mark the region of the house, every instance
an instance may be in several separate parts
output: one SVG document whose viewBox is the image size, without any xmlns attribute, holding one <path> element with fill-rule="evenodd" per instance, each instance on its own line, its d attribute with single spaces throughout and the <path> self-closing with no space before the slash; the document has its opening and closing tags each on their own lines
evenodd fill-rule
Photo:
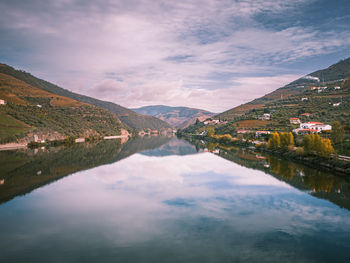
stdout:
<svg viewBox="0 0 350 263">
<path fill-rule="evenodd" d="M 0 100 L 0 105 L 6 105 L 6 101 L 1 99 Z"/>
<path fill-rule="evenodd" d="M 265 135 L 270 134 L 270 131 L 256 131 L 256 137 L 258 137 L 262 135 Z"/>
<path fill-rule="evenodd" d="M 333 103 L 333 106 L 336 107 L 340 105 L 342 103 L 340 102 L 336 103 Z"/>
<path fill-rule="evenodd" d="M 300 114 L 300 116 L 309 117 L 312 115 L 309 113 L 302 113 L 304 114 Z"/>
<path fill-rule="evenodd" d="M 341 87 L 339 86 L 335 86 L 334 89 L 337 90 L 341 89 Z"/>
<path fill-rule="evenodd" d="M 271 115 L 268 113 L 264 113 L 263 115 L 258 117 L 260 120 L 270 120 Z"/>
<path fill-rule="evenodd" d="M 250 130 L 246 130 L 240 129 L 242 130 L 237 130 L 237 134 L 244 134 L 249 133 L 252 131 Z"/>
<path fill-rule="evenodd" d="M 302 99 L 301 97 L 301 101 L 308 101 L 308 98 L 307 97 L 303 97 Z"/>
<path fill-rule="evenodd" d="M 35 105 L 39 108 L 42 108 L 42 105 L 39 104 Z"/>
<path fill-rule="evenodd" d="M 324 124 L 320 122 L 308 122 L 306 123 L 301 123 L 300 125 L 300 129 L 312 129 L 317 131 L 318 132 L 330 130 L 332 130 L 332 126 L 327 124 Z"/>
<path fill-rule="evenodd" d="M 221 121 L 217 120 L 206 120 L 208 121 L 204 121 L 204 123 L 205 125 L 212 124 L 214 125 L 219 123 Z"/>
<path fill-rule="evenodd" d="M 300 124 L 301 123 L 299 118 L 290 118 L 289 120 L 291 124 Z"/>
</svg>

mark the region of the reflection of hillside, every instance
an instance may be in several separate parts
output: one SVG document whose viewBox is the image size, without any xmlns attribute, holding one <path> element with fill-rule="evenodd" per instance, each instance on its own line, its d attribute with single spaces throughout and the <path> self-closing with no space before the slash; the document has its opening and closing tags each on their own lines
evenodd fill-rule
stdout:
<svg viewBox="0 0 350 263">
<path fill-rule="evenodd" d="M 39 150 L 11 151 L 0 152 L 1 166 L 5 168 L 0 171 L 0 178 L 5 181 L 0 187 L 0 202 L 4 202 L 11 199 L 16 196 L 27 193 L 41 186 L 61 178 L 72 173 L 94 167 L 111 162 L 114 156 L 120 152 L 121 147 L 120 140 L 112 140 L 114 141 L 102 142 L 95 144 L 77 144 L 68 148 L 63 147 L 59 148 L 53 148 L 49 150 Z"/>
<path fill-rule="evenodd" d="M 174 137 L 166 143 L 159 147 L 154 149 L 143 152 L 141 153 L 148 156 L 160 156 L 179 155 L 188 155 L 197 153 L 196 147 L 192 145 L 186 141 L 178 139 Z"/>
<path fill-rule="evenodd" d="M 6 202 L 16 196 L 28 193 L 37 188 L 57 180 L 70 174 L 102 165 L 118 161 L 138 152 L 155 148 L 160 146 L 171 139 L 167 137 L 158 136 L 154 137 L 138 138 L 129 141 L 122 146 L 119 140 L 104 141 L 94 144 L 76 144 L 69 148 L 63 147 L 51 148 L 48 150 L 38 150 L 12 151 L 6 151 L 0 152 L 0 163 L 1 167 L 0 174 L 0 203 Z"/>
<path fill-rule="evenodd" d="M 330 173 L 308 167 L 301 164 L 295 163 L 285 159 L 281 159 L 275 156 L 271 156 L 267 155 L 264 157 L 243 148 L 235 147 L 220 147 L 220 152 L 219 156 L 243 166 L 254 169 L 263 171 L 273 176 L 278 179 L 286 182 L 294 187 L 311 194 L 311 195 L 326 199 L 340 206 L 350 210 L 350 181 L 340 177 L 335 176 Z M 206 147 L 196 142 L 190 142 L 200 147 Z"/>
<path fill-rule="evenodd" d="M 220 152 L 220 156 L 246 167 L 261 170 L 301 190 L 308 192 L 312 195 L 326 199 L 338 205 L 339 206 L 350 210 L 350 181 L 340 177 L 335 176 L 330 173 L 307 167 L 306 166 L 272 156 L 265 156 L 268 158 L 263 160 L 256 158 L 255 154 L 241 150 L 236 151 L 224 151 Z"/>
<path fill-rule="evenodd" d="M 124 144 L 120 153 L 114 160 L 114 161 L 118 161 L 131 155 L 135 153 L 151 150 L 159 147 L 167 143 L 171 140 L 171 137 L 163 136 L 146 136 L 144 137 L 140 137 L 130 140 L 125 144 Z"/>
</svg>

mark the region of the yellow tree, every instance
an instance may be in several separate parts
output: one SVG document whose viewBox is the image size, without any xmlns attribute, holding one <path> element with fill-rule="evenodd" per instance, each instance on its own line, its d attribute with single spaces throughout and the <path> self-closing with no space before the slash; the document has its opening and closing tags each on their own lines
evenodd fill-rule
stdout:
<svg viewBox="0 0 350 263">
<path fill-rule="evenodd" d="M 267 147 L 270 149 L 277 149 L 280 145 L 280 137 L 278 133 L 276 131 L 270 138 L 267 144 Z"/>
<path fill-rule="evenodd" d="M 291 132 L 287 133 L 286 132 L 282 132 L 281 134 L 280 132 L 280 142 L 281 146 L 284 150 L 288 149 L 289 146 L 293 146 L 294 144 L 294 138 L 292 133 Z"/>
</svg>

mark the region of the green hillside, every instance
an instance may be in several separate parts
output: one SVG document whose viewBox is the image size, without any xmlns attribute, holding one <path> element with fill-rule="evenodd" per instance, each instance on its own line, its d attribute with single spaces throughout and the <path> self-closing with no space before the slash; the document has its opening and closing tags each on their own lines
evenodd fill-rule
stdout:
<svg viewBox="0 0 350 263">
<path fill-rule="evenodd" d="M 111 102 L 104 101 L 96 99 L 83 95 L 78 94 L 62 88 L 49 82 L 40 79 L 33 76 L 29 73 L 23 71 L 17 70 L 9 66 L 4 64 L 0 64 L 0 72 L 14 77 L 34 87 L 62 96 L 73 99 L 80 102 L 86 103 L 100 107 L 105 109 L 117 115 L 118 117 L 124 124 L 133 129 L 140 130 L 147 129 L 158 130 L 170 128 L 172 127 L 169 124 L 163 121 L 152 116 L 144 116 L 126 108 Z"/>
<path fill-rule="evenodd" d="M 45 91 L 30 85 L 12 76 L 6 74 L 0 73 L 0 99 L 5 100 L 7 105 L 0 105 L 0 143 L 11 142 L 21 139 L 34 140 L 29 137 L 36 135 L 40 138 L 62 139 L 68 136 L 85 137 L 91 135 L 95 135 L 112 134 L 117 135 L 121 133 L 122 124 L 117 116 L 104 109 L 86 103 L 82 103 L 72 99 Z"/>
<path fill-rule="evenodd" d="M 324 101 L 327 97 L 331 98 L 329 102 L 335 101 L 335 96 L 339 95 L 343 96 L 344 95 L 343 99 L 349 95 L 346 92 L 342 95 L 339 93 L 344 91 L 336 92 L 331 92 L 331 88 L 327 92 L 319 95 L 314 93 L 310 94 L 310 88 L 313 86 L 326 86 L 332 88 L 336 86 L 345 86 L 344 80 L 350 77 L 350 58 L 348 58 L 328 67 L 328 68 L 316 71 L 304 77 L 294 81 L 289 84 L 270 93 L 262 97 L 236 107 L 219 114 L 215 117 L 225 120 L 232 121 L 254 110 L 262 110 L 281 103 L 285 108 L 288 100 L 296 102 L 294 101 L 306 95 L 316 98 L 312 102 L 317 103 L 320 99 Z M 305 104 L 299 103 L 293 107 L 296 108 Z M 292 112 L 294 116 L 296 112 Z M 318 78 L 319 80 L 313 78 L 312 77 Z"/>
<path fill-rule="evenodd" d="M 212 117 L 222 120 L 221 124 L 213 126 L 216 134 L 227 134 L 236 135 L 237 130 L 242 129 L 254 131 L 258 130 L 281 131 L 291 131 L 299 126 L 299 124 L 291 124 L 289 118 L 299 118 L 301 122 L 316 121 L 330 124 L 334 121 L 339 121 L 348 131 L 350 126 L 350 59 L 346 59 L 325 69 L 314 72 L 262 97 Z M 199 134 L 209 128 L 202 123 L 198 123 L 183 130 L 182 133 Z M 263 114 L 270 114 L 270 119 L 262 119 Z M 328 87 L 323 89 L 317 89 L 320 87 Z M 318 80 L 322 78 L 325 81 Z"/>
</svg>

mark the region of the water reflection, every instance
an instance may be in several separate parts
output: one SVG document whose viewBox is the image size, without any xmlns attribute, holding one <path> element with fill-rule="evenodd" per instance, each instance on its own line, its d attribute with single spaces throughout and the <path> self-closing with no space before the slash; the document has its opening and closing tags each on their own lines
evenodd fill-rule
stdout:
<svg viewBox="0 0 350 263">
<path fill-rule="evenodd" d="M 313 197 L 310 193 L 315 194 L 309 185 L 311 173 L 305 168 L 239 149 L 206 148 L 218 154 L 201 151 L 194 155 L 194 147 L 183 141 L 172 138 L 158 138 L 164 140 L 158 150 L 152 149 L 155 144 L 154 138 L 135 140 L 119 147 L 95 145 L 102 150 L 85 149 L 83 156 L 74 160 L 75 149 L 58 149 L 56 153 L 50 153 L 51 166 L 68 152 L 73 151 L 70 157 L 71 162 L 62 161 L 61 165 L 77 172 L 21 197 L 16 198 L 0 206 L 1 235 L 0 240 L 0 262 L 62 261 L 67 262 L 238 262 L 346 262 L 350 255 L 350 212 L 327 201 Z M 38 178 L 48 171 L 38 164 L 32 172 L 42 171 Z M 97 152 L 102 155 L 99 162 L 91 163 Z M 11 168 L 8 173 L 14 175 L 16 169 Z M 334 178 L 331 193 L 337 183 Z M 98 167 L 86 170 L 94 165 Z M 25 167 L 28 162 L 19 167 Z"/>
</svg>

